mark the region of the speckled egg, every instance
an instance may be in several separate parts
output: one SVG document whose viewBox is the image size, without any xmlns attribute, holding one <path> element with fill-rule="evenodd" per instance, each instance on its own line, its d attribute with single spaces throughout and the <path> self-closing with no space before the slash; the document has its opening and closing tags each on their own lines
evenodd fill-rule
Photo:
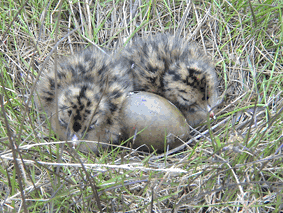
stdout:
<svg viewBox="0 0 283 213">
<path fill-rule="evenodd" d="M 154 149 L 163 152 L 168 145 L 170 150 L 182 144 L 181 140 L 186 141 L 189 137 L 190 129 L 185 118 L 176 106 L 166 99 L 158 95 L 146 92 L 134 92 L 129 94 L 122 107 L 121 114 L 122 125 L 124 126 L 123 135 L 127 138 L 134 137 L 130 140 L 132 148 L 136 148 L 142 146 L 139 150 L 150 151 Z"/>
</svg>

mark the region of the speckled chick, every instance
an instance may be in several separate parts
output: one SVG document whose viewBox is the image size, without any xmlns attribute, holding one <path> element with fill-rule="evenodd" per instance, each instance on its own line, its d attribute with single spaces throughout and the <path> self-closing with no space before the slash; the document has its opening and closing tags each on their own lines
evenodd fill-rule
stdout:
<svg viewBox="0 0 283 213">
<path fill-rule="evenodd" d="M 179 108 L 186 118 L 188 123 L 192 126 L 196 126 L 206 120 L 208 113 L 217 103 L 218 97 L 217 88 L 218 82 L 216 73 L 211 59 L 201 51 L 195 43 L 188 42 L 184 39 L 167 34 L 156 34 L 158 35 L 135 39 L 131 44 L 127 45 L 122 52 L 122 56 L 128 60 L 128 64 L 125 67 L 131 66 L 133 75 L 133 86 L 135 91 L 145 91 L 154 93 L 164 97 L 170 101 Z M 212 110 L 209 116 L 214 117 Z"/>
<path fill-rule="evenodd" d="M 59 124 L 56 128 L 56 121 L 55 86 L 54 67 L 46 70 L 37 86 L 37 94 L 35 94 L 35 102 L 40 111 L 45 111 L 51 123 L 52 128 L 62 140 L 71 140 L 75 141 L 80 139 L 97 140 L 101 142 L 110 142 L 117 143 L 119 139 L 120 129 L 120 122 L 119 113 L 121 105 L 125 98 L 129 90 L 132 90 L 131 84 L 125 76 L 130 72 L 130 67 L 121 69 L 123 63 L 122 59 L 113 63 L 106 54 L 94 49 L 87 49 L 69 58 L 60 61 L 57 70 L 58 77 L 57 81 L 58 89 L 58 116 Z M 92 146 L 91 149 L 96 152 L 97 150 L 96 146 Z"/>
</svg>

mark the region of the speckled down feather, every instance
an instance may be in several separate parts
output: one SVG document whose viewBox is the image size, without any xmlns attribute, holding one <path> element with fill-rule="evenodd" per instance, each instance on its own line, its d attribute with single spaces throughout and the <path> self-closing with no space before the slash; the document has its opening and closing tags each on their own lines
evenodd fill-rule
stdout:
<svg viewBox="0 0 283 213">
<path fill-rule="evenodd" d="M 54 67 L 47 70 L 42 77 L 37 87 L 37 92 L 35 95 L 35 101 L 37 106 L 41 112 L 45 111 L 50 121 L 52 128 L 62 140 L 77 140 L 82 138 L 91 140 L 107 142 L 111 141 L 115 142 L 119 142 L 120 124 L 119 111 L 122 103 L 126 97 L 128 91 L 132 90 L 131 86 L 131 82 L 127 82 L 128 78 L 121 77 L 117 70 L 120 66 L 121 60 L 114 65 L 108 56 L 94 49 L 87 49 L 69 58 L 61 60 L 57 70 L 58 77 L 57 81 L 58 87 L 58 125 L 56 128 L 56 119 L 55 88 Z M 130 68 L 123 67 L 123 72 L 130 72 Z M 96 146 L 90 148 L 96 151 Z"/>
<path fill-rule="evenodd" d="M 217 78 L 212 61 L 193 43 L 188 42 L 184 39 L 165 34 L 159 34 L 145 38 L 136 39 L 121 51 L 110 57 L 98 50 L 90 48 L 67 59 L 60 60 L 57 71 L 58 77 L 58 127 L 56 127 L 55 85 L 54 68 L 47 69 L 38 84 L 35 102 L 41 112 L 45 111 L 51 123 L 53 129 L 62 140 L 71 140 L 84 139 L 118 143 L 121 131 L 121 118 L 119 114 L 122 104 L 130 91 L 145 91 L 157 94 L 166 98 L 181 110 L 190 125 L 196 126 L 205 120 L 209 110 L 216 105 L 218 97 L 217 90 Z M 91 148 L 96 152 L 96 147 Z"/>
<path fill-rule="evenodd" d="M 170 101 L 179 108 L 186 118 L 188 123 L 192 126 L 196 126 L 205 120 L 210 109 L 214 107 L 217 103 L 218 97 L 217 88 L 218 82 L 217 77 L 212 60 L 201 51 L 195 43 L 191 43 L 182 38 L 178 38 L 167 34 L 159 34 L 156 36 L 150 36 L 147 38 L 139 38 L 134 41 L 124 49 L 120 57 L 125 57 L 129 63 L 125 65 L 125 69 L 130 66 L 133 74 L 133 86 L 135 91 L 145 91 L 154 93 L 164 97 Z"/>
</svg>

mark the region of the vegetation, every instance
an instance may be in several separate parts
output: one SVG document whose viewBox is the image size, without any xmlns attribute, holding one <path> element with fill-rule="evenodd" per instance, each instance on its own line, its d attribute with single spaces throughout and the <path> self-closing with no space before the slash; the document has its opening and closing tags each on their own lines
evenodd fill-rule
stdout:
<svg viewBox="0 0 283 213">
<path fill-rule="evenodd" d="M 246 0 L 182 1 L 178 0 L 102 1 L 69 1 L 25 0 L 21 1 L 1 0 L 0 5 L 0 106 L 0 211 L 7 212 L 182 212 L 283 212 L 283 114 L 283 68 L 283 4 L 281 0 Z M 143 153 L 128 148 L 118 147 L 111 150 L 103 150 L 98 157 L 91 153 L 82 153 L 69 147 L 64 141 L 57 141 L 47 122 L 41 121 L 33 103 L 33 95 L 36 91 L 35 85 L 43 71 L 59 56 L 73 54 L 77 49 L 92 45 L 111 51 L 121 48 L 135 36 L 141 36 L 158 32 L 177 34 L 196 42 L 214 59 L 219 80 L 219 89 L 222 101 L 216 111 L 217 119 L 197 128 L 185 149 L 181 149 L 174 153 L 157 154 Z"/>
</svg>

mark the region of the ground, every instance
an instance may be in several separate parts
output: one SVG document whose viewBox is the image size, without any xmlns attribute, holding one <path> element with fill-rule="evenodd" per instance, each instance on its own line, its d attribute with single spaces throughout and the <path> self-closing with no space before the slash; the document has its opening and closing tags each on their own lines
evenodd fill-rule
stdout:
<svg viewBox="0 0 283 213">
<path fill-rule="evenodd" d="M 0 63 L 1 104 L 0 129 L 0 209 L 5 212 L 19 211 L 28 212 L 151 212 L 283 212 L 282 123 L 283 97 L 282 51 L 283 37 L 282 2 L 278 0 L 256 1 L 249 0 L 245 1 L 177 1 L 166 0 L 140 1 L 41 1 L 27 0 L 23 2 L 4 0 L 0 3 L 1 56 Z M 128 148 L 118 147 L 112 150 L 103 150 L 99 156 L 90 153 L 86 154 L 73 150 L 62 141 L 58 141 L 46 123 L 42 123 L 33 102 L 34 86 L 43 70 L 62 56 L 72 55 L 79 49 L 92 45 L 110 52 L 119 50 L 135 36 L 141 37 L 157 32 L 179 34 L 189 40 L 196 41 L 200 47 L 214 60 L 219 81 L 219 91 L 222 102 L 215 111 L 217 119 L 192 131 L 192 139 L 187 142 L 186 148 L 160 155 L 137 152 Z"/>
</svg>

